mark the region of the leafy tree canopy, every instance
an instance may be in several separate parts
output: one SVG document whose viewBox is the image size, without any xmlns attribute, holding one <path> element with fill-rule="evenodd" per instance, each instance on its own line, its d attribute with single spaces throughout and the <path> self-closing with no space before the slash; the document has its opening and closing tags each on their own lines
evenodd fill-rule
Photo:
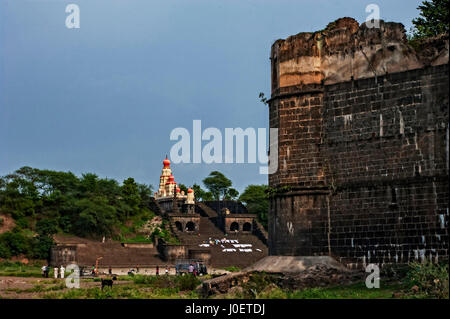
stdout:
<svg viewBox="0 0 450 319">
<path fill-rule="evenodd" d="M 194 193 L 196 200 L 203 201 L 208 201 L 213 200 L 213 196 L 211 192 L 206 191 L 201 188 L 198 184 L 194 184 L 192 187 L 192 188 L 194 191 Z"/>
<path fill-rule="evenodd" d="M 225 199 L 226 195 L 227 195 L 229 190 L 232 185 L 232 182 L 225 175 L 220 172 L 216 171 L 213 171 L 203 181 L 203 183 L 206 187 L 211 193 L 213 197 L 214 201 L 215 200 Z"/>
<path fill-rule="evenodd" d="M 420 16 L 412 21 L 414 27 L 412 30 L 414 38 L 429 37 L 438 35 L 444 33 L 449 33 L 449 0 L 432 0 L 430 1 L 423 1 L 421 5 L 416 9 L 420 10 Z"/>
<path fill-rule="evenodd" d="M 52 235 L 59 232 L 91 237 L 115 235 L 120 229 L 128 218 L 143 218 L 151 215 L 149 210 L 152 193 L 152 186 L 136 183 L 133 178 L 127 178 L 121 186 L 116 180 L 99 177 L 91 173 L 83 174 L 80 178 L 70 172 L 60 172 L 48 170 L 41 170 L 29 167 L 22 167 L 13 173 L 0 178 L 0 213 L 9 214 L 15 219 L 16 227 L 14 231 L 0 235 L 0 257 L 23 254 L 38 258 L 47 258 L 53 241 Z"/>
<path fill-rule="evenodd" d="M 269 207 L 269 203 L 267 191 L 268 187 L 267 185 L 249 185 L 241 195 L 238 199 L 243 202 L 250 213 L 257 214 L 258 219 L 267 230 L 267 224 L 268 220 L 267 216 Z"/>
</svg>

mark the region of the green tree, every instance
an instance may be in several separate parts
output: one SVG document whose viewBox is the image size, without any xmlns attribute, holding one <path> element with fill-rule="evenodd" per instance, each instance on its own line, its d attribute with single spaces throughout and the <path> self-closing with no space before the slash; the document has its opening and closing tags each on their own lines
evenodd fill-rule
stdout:
<svg viewBox="0 0 450 319">
<path fill-rule="evenodd" d="M 139 206 L 141 202 L 140 194 L 139 193 L 138 186 L 133 178 L 129 178 L 125 180 L 124 180 L 122 188 L 122 196 L 123 200 L 126 205 L 125 212 L 126 210 L 126 215 L 127 219 L 130 215 L 135 215 L 137 214 L 139 210 Z"/>
<path fill-rule="evenodd" d="M 194 195 L 197 201 L 208 201 L 213 200 L 213 196 L 211 192 L 206 191 L 201 188 L 198 184 L 194 184 L 192 187 L 192 188 L 194 191 Z"/>
<path fill-rule="evenodd" d="M 49 236 L 40 236 L 40 235 L 32 239 L 32 256 L 33 258 L 42 259 L 49 259 L 50 255 L 51 249 L 54 244 L 53 238 Z"/>
<path fill-rule="evenodd" d="M 81 236 L 116 235 L 126 220 L 132 217 L 134 223 L 138 220 L 147 220 L 152 214 L 149 208 L 152 194 L 152 185 L 137 184 L 132 178 L 125 180 L 122 186 L 114 179 L 100 178 L 95 174 L 87 173 L 79 177 L 70 172 L 62 172 L 37 169 L 25 166 L 8 175 L 0 177 L 0 212 L 11 215 L 15 220 L 16 227 L 13 231 L 14 235 L 1 235 L 0 250 L 0 256 L 13 256 L 20 253 L 43 257 L 47 256 L 53 243 L 52 235 L 57 231 L 74 234 Z"/>
<path fill-rule="evenodd" d="M 414 26 L 412 30 L 414 38 L 430 37 L 438 35 L 444 33 L 449 33 L 449 0 L 433 0 L 429 1 L 423 1 L 421 5 L 416 9 L 420 10 L 420 15 L 418 18 L 411 20 Z"/>
<path fill-rule="evenodd" d="M 22 254 L 28 255 L 31 249 L 30 240 L 20 232 L 16 232 L 7 232 L 0 235 L 0 245 L 3 254 L 12 256 L 16 256 Z"/>
<path fill-rule="evenodd" d="M 150 207 L 150 203 L 152 199 L 153 193 L 153 189 L 152 185 L 140 184 L 138 182 L 137 187 L 138 192 L 140 199 L 140 207 L 144 209 L 148 209 Z"/>
<path fill-rule="evenodd" d="M 227 190 L 227 194 L 225 195 L 225 199 L 229 199 L 234 200 L 239 196 L 239 192 L 235 189 L 234 188 L 230 188 Z"/>
<path fill-rule="evenodd" d="M 180 187 L 180 192 L 183 192 L 184 191 L 186 195 L 188 188 L 186 185 L 179 183 L 181 184 L 178 184 L 179 189 Z"/>
<path fill-rule="evenodd" d="M 74 230 L 77 235 L 84 236 L 95 235 L 95 234 L 104 236 L 111 235 L 113 226 L 117 224 L 116 211 L 114 207 L 109 205 L 106 199 L 102 197 L 95 197 L 91 198 L 87 198 L 81 199 L 78 203 L 80 213 L 76 221 Z"/>
<path fill-rule="evenodd" d="M 56 233 L 57 233 L 57 228 L 58 224 L 57 221 L 50 219 L 42 219 L 37 222 L 35 227 L 35 231 L 41 236 L 51 236 Z"/>
<path fill-rule="evenodd" d="M 257 214 L 257 218 L 267 230 L 267 224 L 268 220 L 267 216 L 269 207 L 269 201 L 267 191 L 268 188 L 267 185 L 250 185 L 246 187 L 246 188 L 239 198 L 239 200 L 243 202 L 250 213 Z"/>
<path fill-rule="evenodd" d="M 232 185 L 232 183 L 225 175 L 220 172 L 216 171 L 213 171 L 203 181 L 203 183 L 206 187 L 211 193 L 213 197 L 214 200 L 220 200 L 221 198 L 224 199 L 227 194 L 229 189 Z"/>
<path fill-rule="evenodd" d="M 90 173 L 85 173 L 87 174 L 82 174 L 82 177 L 80 181 L 80 189 L 82 193 L 93 194 L 97 193 L 98 187 L 98 176 L 94 174 Z"/>
</svg>

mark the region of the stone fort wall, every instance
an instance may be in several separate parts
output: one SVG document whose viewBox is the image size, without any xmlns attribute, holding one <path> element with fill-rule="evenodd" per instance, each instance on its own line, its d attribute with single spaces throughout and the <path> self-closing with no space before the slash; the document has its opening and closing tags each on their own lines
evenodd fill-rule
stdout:
<svg viewBox="0 0 450 319">
<path fill-rule="evenodd" d="M 269 176 L 269 186 L 274 189 L 269 216 L 269 255 L 332 255 L 344 262 L 358 266 L 368 263 L 402 263 L 415 260 L 448 258 L 448 151 L 449 135 L 448 110 L 449 102 L 448 35 L 431 40 L 419 52 L 409 47 L 401 24 L 380 22 L 380 28 L 370 29 L 347 17 L 336 21 L 323 31 L 315 33 L 302 33 L 274 43 L 271 54 L 272 68 L 272 96 L 269 102 L 270 127 L 278 127 L 278 172 Z"/>
</svg>

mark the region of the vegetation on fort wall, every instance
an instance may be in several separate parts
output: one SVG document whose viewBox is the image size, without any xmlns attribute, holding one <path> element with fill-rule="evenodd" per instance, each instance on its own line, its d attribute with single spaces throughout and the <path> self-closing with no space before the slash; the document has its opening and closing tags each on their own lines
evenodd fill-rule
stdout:
<svg viewBox="0 0 450 319">
<path fill-rule="evenodd" d="M 120 228 L 130 220 L 140 223 L 152 216 L 148 208 L 152 192 L 151 186 L 136 183 L 133 178 L 126 179 L 121 186 L 115 179 L 100 178 L 94 174 L 88 173 L 78 177 L 70 172 L 61 172 L 24 167 L 13 173 L 0 178 L 0 213 L 9 214 L 15 221 L 16 227 L 10 231 L 0 235 L 0 258 L 7 258 L 22 254 L 32 258 L 48 258 L 52 242 L 52 235 L 56 233 L 63 233 L 72 234 L 84 237 L 120 236 L 121 231 L 130 232 L 133 230 Z"/>
</svg>

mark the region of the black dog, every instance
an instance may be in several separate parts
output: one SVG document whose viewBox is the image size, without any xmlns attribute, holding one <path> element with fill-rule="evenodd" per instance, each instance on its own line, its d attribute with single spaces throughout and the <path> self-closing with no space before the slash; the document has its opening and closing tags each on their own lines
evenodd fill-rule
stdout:
<svg viewBox="0 0 450 319">
<path fill-rule="evenodd" d="M 101 279 L 101 288 L 103 292 L 103 288 L 106 286 L 110 286 L 108 287 L 112 288 L 113 282 L 113 280 L 109 279 Z"/>
</svg>

